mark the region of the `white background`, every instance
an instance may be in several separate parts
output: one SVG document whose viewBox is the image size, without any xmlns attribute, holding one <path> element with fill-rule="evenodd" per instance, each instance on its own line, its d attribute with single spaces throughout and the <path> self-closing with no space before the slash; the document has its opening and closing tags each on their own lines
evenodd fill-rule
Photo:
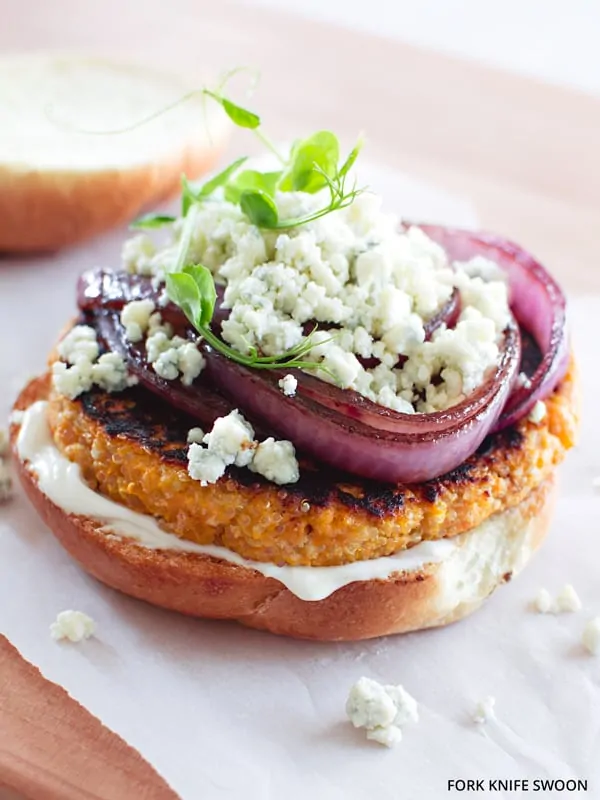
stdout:
<svg viewBox="0 0 600 800">
<path fill-rule="evenodd" d="M 276 8 L 397 39 L 409 43 L 468 58 L 537 78 L 600 95 L 600 2 L 595 0 L 466 0 L 241 0 L 244 4 Z"/>
</svg>

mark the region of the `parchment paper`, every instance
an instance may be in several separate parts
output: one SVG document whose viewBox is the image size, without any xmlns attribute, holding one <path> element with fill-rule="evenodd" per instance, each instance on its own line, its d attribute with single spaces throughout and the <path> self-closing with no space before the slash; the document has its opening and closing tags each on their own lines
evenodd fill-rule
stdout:
<svg viewBox="0 0 600 800">
<path fill-rule="evenodd" d="M 447 796 L 449 778 L 587 778 L 591 797 L 600 792 L 600 660 L 585 654 L 579 642 L 586 619 L 600 613 L 599 495 L 593 495 L 592 478 L 600 473 L 600 426 L 596 421 L 599 380 L 595 330 L 600 306 L 598 297 L 570 298 L 576 343 L 584 381 L 586 405 L 582 443 L 562 471 L 562 493 L 550 539 L 524 574 L 494 595 L 480 613 L 447 629 L 357 644 L 316 644 L 282 639 L 229 624 L 191 620 L 126 598 L 88 578 L 59 547 L 18 490 L 11 504 L 0 508 L 0 628 L 25 656 L 142 753 L 183 798 L 243 797 L 249 800 L 272 798 L 434 798 Z M 117 264 L 124 229 L 54 257 L 0 261 L 0 412 L 4 419 L 14 395 L 27 375 L 42 369 L 52 340 L 74 310 L 74 277 L 86 267 Z M 391 752 L 367 740 L 345 720 L 344 705 L 349 686 L 363 674 L 387 683 L 402 683 L 420 702 L 421 722 L 405 730 L 405 740 Z M 469 203 L 386 170 L 371 168 L 365 178 L 387 195 L 389 205 L 413 219 L 429 219 L 467 226 L 477 222 Z M 86 611 L 97 621 L 97 637 L 79 645 L 54 643 L 47 627 L 65 607 Z M 573 583 L 585 604 L 582 612 L 554 617 L 534 614 L 527 607 L 541 585 L 555 592 L 567 581 Z M 474 704 L 488 694 L 495 695 L 498 721 L 479 728 L 470 720 Z"/>
</svg>

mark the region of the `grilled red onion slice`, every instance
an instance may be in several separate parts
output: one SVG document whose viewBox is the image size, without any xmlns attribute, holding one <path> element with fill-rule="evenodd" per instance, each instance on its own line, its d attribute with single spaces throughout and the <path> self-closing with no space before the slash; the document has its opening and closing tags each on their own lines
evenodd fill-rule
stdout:
<svg viewBox="0 0 600 800">
<path fill-rule="evenodd" d="M 419 228 L 444 248 L 452 260 L 466 261 L 476 256 L 482 256 L 498 264 L 507 274 L 509 285 L 510 305 L 515 317 L 522 327 L 532 334 L 542 352 L 542 361 L 526 385 L 517 383 L 494 430 L 499 430 L 515 423 L 529 412 L 538 400 L 548 397 L 566 374 L 569 358 L 569 347 L 566 326 L 566 307 L 564 295 L 560 287 L 539 262 L 517 245 L 500 237 L 485 233 L 478 233 L 432 225 L 418 224 Z"/>
<path fill-rule="evenodd" d="M 133 344 L 126 339 L 123 327 L 116 312 L 109 309 L 95 310 L 94 317 L 98 333 L 108 349 L 119 354 L 126 359 L 129 368 L 143 386 L 175 407 L 195 418 L 205 427 L 211 428 L 217 418 L 227 415 L 234 407 L 231 402 L 218 393 L 203 374 L 188 388 L 179 381 L 168 381 L 160 377 L 147 362 L 145 348 L 142 344 Z"/>
<path fill-rule="evenodd" d="M 98 312 L 99 329 L 110 347 L 125 355 L 140 380 L 150 389 L 207 424 L 232 407 L 213 387 L 222 390 L 247 416 L 255 418 L 282 437 L 290 438 L 299 450 L 340 469 L 374 479 L 390 482 L 416 482 L 432 479 L 460 465 L 475 451 L 488 433 L 514 423 L 529 411 L 538 399 L 547 397 L 564 375 L 568 364 L 568 345 L 565 330 L 565 300 L 560 288 L 537 261 L 513 244 L 494 236 L 426 225 L 417 226 L 445 249 L 452 260 L 468 260 L 479 254 L 499 264 L 508 274 L 511 306 L 518 322 L 533 335 L 542 353 L 542 360 L 526 388 L 516 381 L 520 358 L 520 335 L 515 322 L 506 330 L 500 363 L 492 376 L 462 403 L 436 414 L 400 414 L 373 403 L 354 392 L 341 390 L 306 374 L 294 371 L 299 383 L 295 399 L 284 398 L 277 384 L 282 372 L 247 369 L 202 345 L 208 362 L 204 375 L 190 388 L 161 380 L 145 362 L 143 347 L 133 347 L 123 336 L 117 312 L 128 301 L 157 295 L 149 279 L 103 272 L 85 276 L 79 288 L 79 305 L 85 309 L 114 309 Z M 457 290 L 430 323 L 429 337 L 440 324 L 454 325 L 461 309 Z M 169 305 L 165 314 L 179 328 L 184 322 L 180 309 Z"/>
<path fill-rule="evenodd" d="M 79 308 L 84 311 L 93 311 L 101 308 L 119 311 L 129 302 L 150 299 L 154 302 L 163 320 L 173 325 L 178 332 L 183 332 L 185 328 L 189 327 L 189 323 L 181 309 L 170 301 L 163 304 L 159 302 L 163 287 L 157 287 L 152 278 L 122 271 L 108 271 L 98 269 L 85 272 L 80 277 L 77 284 L 77 300 Z M 220 311 L 224 288 L 217 284 L 217 310 L 214 317 L 220 321 L 230 312 Z"/>
<path fill-rule="evenodd" d="M 299 372 L 298 395 L 292 400 L 283 398 L 277 383 L 278 375 L 245 368 L 206 347 L 207 369 L 213 382 L 246 411 L 260 419 L 281 436 L 290 439 L 299 449 L 336 468 L 379 481 L 412 483 L 432 479 L 455 468 L 472 455 L 496 423 L 511 390 L 518 368 L 520 353 L 520 337 L 517 326 L 507 328 L 500 363 L 494 375 L 463 402 L 445 411 L 428 414 L 401 414 L 373 403 L 353 392 L 343 391 Z"/>
<path fill-rule="evenodd" d="M 343 391 L 306 374 L 299 373 L 298 395 L 291 401 L 285 401 L 277 384 L 282 373 L 251 370 L 233 362 L 204 345 L 208 364 L 204 374 L 189 388 L 179 382 L 162 380 L 146 361 L 143 345 L 133 345 L 126 339 L 117 311 L 110 308 L 95 308 L 95 315 L 98 332 L 109 348 L 126 358 L 130 368 L 144 386 L 176 407 L 198 419 L 204 426 L 211 426 L 217 417 L 227 415 L 233 406 L 214 387 L 220 388 L 250 419 L 255 418 L 280 435 L 291 439 L 299 449 L 326 463 L 343 470 L 386 482 L 417 482 L 433 478 L 456 467 L 475 451 L 497 419 L 505 403 L 516 374 L 520 353 L 520 337 L 516 325 L 507 330 L 500 364 L 494 376 L 460 404 L 446 411 L 432 414 L 399 414 L 369 401 L 355 392 Z"/>
</svg>

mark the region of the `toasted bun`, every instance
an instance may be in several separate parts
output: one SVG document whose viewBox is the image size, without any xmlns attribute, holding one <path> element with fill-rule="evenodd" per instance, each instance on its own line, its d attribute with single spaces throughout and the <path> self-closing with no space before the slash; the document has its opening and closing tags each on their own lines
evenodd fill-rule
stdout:
<svg viewBox="0 0 600 800">
<path fill-rule="evenodd" d="M 244 625 L 294 637 L 321 640 L 359 640 L 442 625 L 458 620 L 476 609 L 496 587 L 518 573 L 539 545 L 549 526 L 555 490 L 554 478 L 548 479 L 517 506 L 494 515 L 490 520 L 455 539 L 457 546 L 443 561 L 427 565 L 418 571 L 398 573 L 386 580 L 370 580 L 352 583 L 338 590 L 324 600 L 311 602 L 301 600 L 275 579 L 266 577 L 252 569 L 203 555 L 148 549 L 129 540 L 107 535 L 99 521 L 92 518 L 68 514 L 49 499 L 39 488 L 36 477 L 17 457 L 19 476 L 27 494 L 45 522 L 68 552 L 89 573 L 107 585 L 147 602 L 193 616 L 236 620 Z M 17 401 L 16 408 L 25 408 L 45 395 L 46 383 L 34 380 Z M 13 425 L 11 431 L 14 446 L 18 426 Z"/>
<path fill-rule="evenodd" d="M 215 103 L 204 103 L 195 96 L 139 127 L 131 127 L 181 99 L 187 92 L 203 84 L 197 77 L 193 85 L 185 79 L 144 68 L 91 58 L 36 54 L 0 58 L 0 251 L 29 251 L 52 250 L 67 245 L 129 220 L 143 208 L 176 192 L 183 172 L 192 179 L 211 168 L 223 149 L 230 125 Z"/>
</svg>

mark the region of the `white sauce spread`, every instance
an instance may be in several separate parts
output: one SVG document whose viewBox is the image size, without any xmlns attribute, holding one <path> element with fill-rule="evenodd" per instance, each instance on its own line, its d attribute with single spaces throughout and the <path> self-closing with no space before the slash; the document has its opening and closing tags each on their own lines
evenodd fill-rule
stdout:
<svg viewBox="0 0 600 800">
<path fill-rule="evenodd" d="M 56 505 L 71 514 L 88 516 L 104 522 L 106 532 L 135 540 L 141 546 L 153 549 L 196 553 L 217 558 L 258 571 L 266 577 L 275 578 L 303 601 L 316 601 L 324 599 L 340 588 L 352 582 L 387 578 L 398 572 L 419 570 L 428 564 L 443 561 L 458 548 L 454 541 L 424 542 L 412 548 L 390 556 L 338 566 L 323 567 L 283 566 L 247 560 L 229 549 L 213 545 L 201 545 L 180 538 L 161 529 L 153 517 L 135 512 L 91 490 L 82 478 L 79 466 L 62 455 L 53 442 L 46 415 L 47 402 L 37 401 L 24 412 L 17 441 L 17 449 L 21 460 L 29 462 L 29 467 L 37 477 L 40 490 Z"/>
</svg>

